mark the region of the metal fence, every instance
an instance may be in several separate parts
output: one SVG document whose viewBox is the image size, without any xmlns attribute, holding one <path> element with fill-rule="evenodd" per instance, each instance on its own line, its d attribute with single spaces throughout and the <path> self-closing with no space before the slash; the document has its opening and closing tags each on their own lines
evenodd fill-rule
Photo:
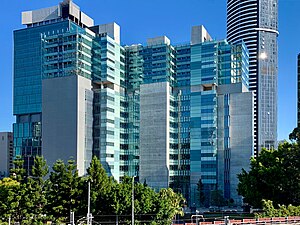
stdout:
<svg viewBox="0 0 300 225">
<path fill-rule="evenodd" d="M 230 219 L 227 217 L 221 220 L 217 220 L 208 222 L 205 222 L 203 218 L 199 218 L 197 222 L 195 220 L 191 222 L 187 223 L 183 222 L 184 223 L 173 223 L 173 225 L 222 225 L 250 225 L 254 224 L 261 225 L 280 224 L 300 224 L 300 216 L 297 216 L 293 217 L 279 217 L 267 218 L 247 219 L 243 219 L 239 220 L 235 219 Z"/>
</svg>

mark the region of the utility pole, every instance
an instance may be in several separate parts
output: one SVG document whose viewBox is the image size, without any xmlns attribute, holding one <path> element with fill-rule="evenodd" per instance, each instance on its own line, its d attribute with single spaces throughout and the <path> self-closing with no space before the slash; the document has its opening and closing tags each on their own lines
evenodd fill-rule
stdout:
<svg viewBox="0 0 300 225">
<path fill-rule="evenodd" d="M 31 155 L 27 155 L 27 176 L 28 178 L 30 174 L 30 170 L 29 172 L 30 169 L 29 170 L 30 167 L 30 162 L 29 164 L 30 156 Z"/>
<path fill-rule="evenodd" d="M 71 225 L 75 225 L 74 214 L 74 213 L 72 210 L 70 213 L 70 223 Z"/>
<path fill-rule="evenodd" d="M 224 216 L 224 219 L 225 225 L 229 225 L 230 224 L 229 221 L 229 216 Z"/>
<path fill-rule="evenodd" d="M 132 225 L 134 225 L 134 180 L 135 176 L 133 176 L 132 179 Z"/>
<path fill-rule="evenodd" d="M 92 216 L 90 212 L 90 181 L 88 181 L 88 205 L 87 220 L 87 225 L 92 225 Z"/>
</svg>

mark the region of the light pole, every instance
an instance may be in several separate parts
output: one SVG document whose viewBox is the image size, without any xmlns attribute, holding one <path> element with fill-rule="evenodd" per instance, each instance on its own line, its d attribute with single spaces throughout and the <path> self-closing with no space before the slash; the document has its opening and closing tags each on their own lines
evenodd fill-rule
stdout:
<svg viewBox="0 0 300 225">
<path fill-rule="evenodd" d="M 87 219 L 87 225 L 92 225 L 92 216 L 90 212 L 90 181 L 88 181 L 88 204 Z"/>
<path fill-rule="evenodd" d="M 204 221 L 205 221 L 204 218 L 204 216 L 203 215 L 199 215 L 199 211 L 197 209 L 196 211 L 196 215 L 192 215 L 191 218 L 191 223 L 195 222 L 194 221 L 193 217 L 194 218 L 195 216 L 196 220 L 196 225 L 200 225 L 198 224 L 199 222 L 199 217 Z"/>
<path fill-rule="evenodd" d="M 134 180 L 135 176 L 133 176 L 132 179 L 132 225 L 134 225 Z"/>
<path fill-rule="evenodd" d="M 29 170 L 30 166 L 30 157 L 32 157 L 32 155 L 26 155 L 27 157 L 27 177 L 31 176 L 30 175 L 30 168 Z"/>
<path fill-rule="evenodd" d="M 75 222 L 74 217 L 75 219 L 74 215 L 74 212 L 70 211 L 70 225 L 75 225 Z"/>
<path fill-rule="evenodd" d="M 199 225 L 198 220 L 198 215 L 199 211 L 197 209 L 196 212 L 196 225 Z"/>
</svg>

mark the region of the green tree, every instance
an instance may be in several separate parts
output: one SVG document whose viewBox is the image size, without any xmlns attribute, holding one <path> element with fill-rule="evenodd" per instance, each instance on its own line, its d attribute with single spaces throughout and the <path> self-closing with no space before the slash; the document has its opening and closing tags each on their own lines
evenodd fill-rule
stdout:
<svg viewBox="0 0 300 225">
<path fill-rule="evenodd" d="M 249 171 L 242 170 L 241 174 L 238 175 L 239 180 L 238 189 L 239 194 L 243 196 L 245 201 L 255 207 L 262 207 L 262 200 L 267 199 L 273 201 L 275 205 L 281 204 L 290 205 L 288 204 L 300 205 L 300 148 L 298 143 L 290 143 L 286 142 L 279 145 L 278 150 L 272 149 L 271 150 L 263 149 L 262 150 L 257 158 L 252 158 Z"/>
<path fill-rule="evenodd" d="M 23 182 L 26 174 L 26 171 L 23 166 L 24 162 L 24 160 L 20 157 L 22 156 L 16 156 L 15 160 L 13 162 L 13 166 L 14 166 L 10 171 L 10 177 L 15 180 L 19 182 Z"/>
<path fill-rule="evenodd" d="M 297 127 L 292 131 L 293 132 L 289 134 L 289 138 L 291 141 L 295 141 L 299 143 L 300 141 L 300 128 Z"/>
<path fill-rule="evenodd" d="M 24 160 L 20 157 L 22 156 L 17 156 L 13 162 L 14 166 L 12 170 L 11 168 L 10 174 L 10 178 L 14 180 L 19 183 L 19 185 L 15 185 L 14 188 L 10 189 L 9 192 L 7 202 L 10 202 L 7 204 L 11 204 L 10 216 L 13 221 L 18 222 L 23 222 L 24 220 L 24 224 L 28 223 L 27 218 L 30 218 L 29 209 L 32 203 L 31 202 L 27 188 L 27 180 L 26 171 L 23 166 L 24 164 Z"/>
<path fill-rule="evenodd" d="M 135 202 L 134 200 L 135 210 L 135 214 L 140 215 L 137 219 L 139 221 L 150 221 L 155 219 L 154 215 L 156 211 L 158 194 L 152 189 L 151 188 L 140 183 L 135 183 L 134 192 L 134 196 Z"/>
<path fill-rule="evenodd" d="M 67 164 L 59 159 L 53 166 L 53 170 L 47 180 L 44 180 L 48 173 L 48 168 L 45 160 L 41 157 L 36 157 L 34 165 L 31 172 L 32 176 L 26 177 L 22 159 L 17 157 L 11 177 L 0 180 L 0 211 L 1 219 L 7 220 L 10 216 L 13 222 L 18 222 L 25 225 L 41 225 L 46 219 L 43 214 L 47 214 L 47 219 L 51 219 L 55 221 L 68 221 L 70 211 L 74 211 L 76 216 L 85 216 L 87 205 L 87 181 L 91 181 L 91 193 L 92 213 L 95 215 L 118 215 L 122 218 L 122 222 L 130 223 L 131 219 L 128 215 L 131 215 L 132 201 L 132 188 L 134 188 L 134 199 L 136 219 L 136 224 L 146 224 L 146 221 L 152 221 L 151 225 L 162 225 L 171 222 L 172 218 L 177 214 L 182 214 L 182 207 L 183 199 L 182 195 L 177 194 L 171 189 L 163 189 L 158 193 L 146 185 L 135 182 L 132 187 L 132 177 L 123 177 L 122 183 L 118 183 L 112 178 L 108 177 L 99 160 L 95 156 L 92 160 L 89 168 L 87 177 L 79 177 L 74 160 L 69 160 Z"/>
<path fill-rule="evenodd" d="M 25 171 L 23 168 L 23 161 L 19 158 L 13 162 L 15 165 L 11 172 L 12 174 L 11 179 L 13 179 L 19 184 L 9 191 L 8 190 L 7 198 L 5 202 L 9 202 L 9 203 L 13 208 L 11 211 L 10 215 L 13 221 L 18 222 L 22 224 L 42 224 L 43 219 L 43 209 L 45 205 L 44 180 L 45 175 L 49 172 L 45 160 L 41 157 L 35 157 L 35 164 L 32 169 L 32 176 L 28 177 L 25 176 Z"/>
<path fill-rule="evenodd" d="M 20 189 L 20 182 L 17 181 L 11 178 L 3 178 L 0 182 L 0 220 L 1 218 L 7 221 L 9 217 L 13 217 L 14 212 L 17 208 L 19 204 L 20 196 L 17 196 L 17 194 Z"/>
<path fill-rule="evenodd" d="M 22 183 L 20 186 L 20 188 L 16 194 L 20 197 L 18 206 L 16 210 L 15 210 L 13 214 L 13 218 L 16 222 L 20 222 L 22 224 L 37 224 L 37 220 L 33 223 L 31 220 L 34 215 L 33 209 L 34 211 L 35 194 L 35 190 L 34 184 L 31 179 L 27 178 L 26 182 Z"/>
<path fill-rule="evenodd" d="M 256 213 L 256 215 L 255 216 L 260 218 L 267 217 L 282 217 L 299 216 L 300 214 L 300 206 L 296 206 L 290 205 L 287 206 L 283 205 L 279 205 L 276 207 L 274 207 L 273 202 L 269 200 L 263 200 L 262 203 L 263 209 L 262 207 L 263 211 L 262 213 Z"/>
<path fill-rule="evenodd" d="M 32 176 L 28 178 L 26 186 L 27 186 L 27 191 L 26 195 L 28 196 L 30 202 L 30 206 L 26 206 L 29 208 L 29 213 L 31 214 L 30 218 L 31 224 L 41 224 L 45 219 L 43 215 L 45 212 L 45 207 L 47 202 L 46 199 L 46 193 L 47 188 L 45 180 L 45 178 L 49 171 L 48 168 L 46 161 L 43 157 L 37 156 L 36 156 L 34 160 L 34 164 L 31 172 Z"/>
<path fill-rule="evenodd" d="M 91 183 L 91 209 L 93 215 L 107 215 L 111 214 L 114 210 L 110 203 L 112 194 L 112 188 L 116 185 L 116 181 L 112 177 L 108 177 L 105 170 L 101 164 L 99 159 L 95 156 L 94 156 L 87 171 L 88 177 L 87 175 L 86 184 L 89 180 Z M 83 205 L 86 210 L 87 200 L 87 183 L 84 187 L 84 193 Z"/>
<path fill-rule="evenodd" d="M 65 221 L 69 221 L 69 216 L 71 211 L 75 212 L 75 215 L 79 211 L 82 198 L 83 191 L 81 187 L 82 178 L 79 177 L 75 162 L 74 160 L 69 160 L 66 165 L 62 160 L 57 160 L 52 169 L 54 170 L 50 173 L 49 182 L 49 188 L 47 192 L 47 201 L 48 203 L 46 207 L 48 214 L 52 215 L 55 220 Z"/>
<path fill-rule="evenodd" d="M 122 181 L 121 183 L 114 185 L 112 190 L 111 201 L 114 212 L 117 215 L 130 215 L 131 213 L 132 199 L 132 178 L 130 177 L 125 176 Z"/>
<path fill-rule="evenodd" d="M 212 190 L 210 194 L 211 195 L 210 199 L 211 197 L 211 205 L 216 206 L 224 206 L 226 205 L 226 201 L 223 195 L 223 192 L 222 191 L 217 189 L 218 190 Z"/>
<path fill-rule="evenodd" d="M 204 206 L 205 199 L 204 186 L 201 179 L 200 178 L 197 184 L 197 192 L 198 192 L 197 194 L 198 200 L 200 204 L 200 206 Z"/>
<path fill-rule="evenodd" d="M 175 215 L 183 215 L 182 206 L 183 201 L 184 203 L 184 199 L 180 193 L 180 195 L 175 193 L 171 188 L 167 188 L 169 189 L 161 189 L 156 200 L 156 210 L 155 223 L 161 225 L 167 224 L 171 224 L 172 220 L 173 219 Z"/>
</svg>

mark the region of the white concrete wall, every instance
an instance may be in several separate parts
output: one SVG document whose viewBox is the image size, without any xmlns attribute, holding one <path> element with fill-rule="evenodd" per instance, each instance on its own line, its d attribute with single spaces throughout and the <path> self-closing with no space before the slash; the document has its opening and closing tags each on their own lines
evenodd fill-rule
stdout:
<svg viewBox="0 0 300 225">
<path fill-rule="evenodd" d="M 229 111 L 230 119 L 229 130 L 230 142 L 228 154 L 229 154 L 230 161 L 229 165 L 230 197 L 234 199 L 235 203 L 241 205 L 242 203 L 242 197 L 238 195 L 237 188 L 239 181 L 236 174 L 240 174 L 243 168 L 248 170 L 250 165 L 250 159 L 254 152 L 254 112 L 253 108 L 254 100 L 253 92 L 247 92 L 239 93 L 233 93 L 229 94 Z M 220 190 L 224 190 L 224 180 L 225 160 L 224 137 L 224 95 L 219 95 L 218 98 L 218 187 Z M 233 91 L 235 90 L 235 86 L 233 86 Z"/>
<path fill-rule="evenodd" d="M 63 1 L 60 5 L 31 11 L 28 11 L 22 12 L 22 24 L 25 25 L 41 22 L 45 21 L 49 21 L 49 20 L 61 18 L 62 15 L 61 10 L 62 5 L 67 4 L 69 4 L 69 14 L 73 16 L 83 23 L 85 25 L 88 27 L 94 26 L 94 20 L 80 10 L 80 9 L 81 8 L 71 1 Z"/>
<path fill-rule="evenodd" d="M 113 23 L 104 24 L 96 26 L 97 28 L 98 26 L 98 32 L 99 34 L 103 33 L 107 33 L 108 35 L 109 36 L 114 39 L 117 44 L 120 44 L 120 26 L 117 24 L 113 22 Z"/>
<path fill-rule="evenodd" d="M 168 37 L 164 36 L 160 36 L 158 37 L 152 38 L 148 38 L 147 41 L 147 45 L 150 46 L 164 44 L 170 45 L 170 39 Z"/>
<path fill-rule="evenodd" d="M 242 169 L 249 170 L 251 156 L 253 156 L 254 152 L 254 109 L 253 111 L 254 99 L 252 92 L 243 93 L 231 94 L 230 113 L 230 131 L 231 141 L 230 146 L 231 150 L 230 169 L 230 185 L 231 195 L 235 202 L 241 204 L 241 196 L 239 196 L 236 189 L 239 182 L 237 174 L 241 173 Z"/>
<path fill-rule="evenodd" d="M 12 146 L 13 136 L 12 132 L 0 132 L 0 179 L 2 175 L 3 176 L 8 176 L 10 167 L 10 153 L 12 153 Z"/>
<path fill-rule="evenodd" d="M 140 92 L 140 182 L 146 181 L 148 185 L 156 189 L 165 188 L 169 187 L 169 144 L 170 136 L 169 138 L 170 101 L 169 82 L 163 82 L 161 83 L 145 84 L 141 85 Z"/>
<path fill-rule="evenodd" d="M 52 6 L 54 7 L 50 7 L 37 10 L 31 11 L 22 12 L 22 23 L 23 25 L 35 23 L 53 19 L 56 19 L 60 17 L 60 10 L 59 6 Z"/>
<path fill-rule="evenodd" d="M 50 79 L 46 79 L 42 81 L 42 153 L 47 161 L 48 164 L 51 168 L 57 159 L 62 159 L 66 163 L 71 157 L 76 161 L 79 175 L 82 175 L 86 172 L 84 167 L 85 155 L 85 90 L 92 90 L 91 81 L 83 77 L 77 76 L 71 76 L 67 77 L 62 77 Z"/>
<path fill-rule="evenodd" d="M 198 44 L 207 41 L 211 41 L 212 39 L 210 35 L 207 31 L 203 25 L 198 25 L 200 26 L 194 26 L 192 27 L 191 36 L 191 44 Z"/>
</svg>

